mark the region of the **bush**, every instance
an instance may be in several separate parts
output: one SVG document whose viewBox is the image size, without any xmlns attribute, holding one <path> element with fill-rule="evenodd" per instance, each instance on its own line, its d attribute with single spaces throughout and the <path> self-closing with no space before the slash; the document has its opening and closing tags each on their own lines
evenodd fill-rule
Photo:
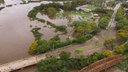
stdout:
<svg viewBox="0 0 128 72">
<path fill-rule="evenodd" d="M 68 28 L 64 25 L 60 25 L 62 26 L 58 26 L 57 25 L 56 30 L 61 31 L 62 31 L 66 32 L 66 28 Z"/>
<path fill-rule="evenodd" d="M 118 30 L 122 28 L 127 25 L 128 25 L 128 19 L 124 17 L 123 19 L 122 17 L 121 21 L 120 19 L 116 26 L 117 31 Z"/>
<path fill-rule="evenodd" d="M 51 7 L 47 8 L 46 12 L 49 17 L 52 18 L 56 16 L 57 11 L 54 7 Z"/>
<path fill-rule="evenodd" d="M 128 43 L 127 41 L 124 45 L 125 49 L 128 50 Z"/>
<path fill-rule="evenodd" d="M 54 72 L 52 71 L 57 72 L 67 72 L 67 69 L 62 61 L 57 61 L 59 60 L 55 57 L 50 57 L 45 60 L 40 61 L 37 65 L 38 71 L 41 72 L 47 71 L 48 72 Z"/>
<path fill-rule="evenodd" d="M 124 70 L 127 70 L 128 66 L 128 60 L 126 60 L 128 59 L 124 60 L 117 65 L 120 69 Z M 127 72 L 128 71 L 126 71 L 126 72 Z"/>
<path fill-rule="evenodd" d="M 41 28 L 37 27 L 38 28 L 33 28 L 31 31 L 33 34 L 35 38 L 35 40 L 40 40 L 42 35 L 39 31 Z"/>
<path fill-rule="evenodd" d="M 107 29 L 105 28 L 107 27 L 109 23 L 109 19 L 111 19 L 107 16 L 102 17 L 99 21 L 99 27 L 103 29 Z"/>
<path fill-rule="evenodd" d="M 55 28 L 56 28 L 56 25 L 52 23 L 49 21 L 47 21 L 47 25 L 49 25 Z"/>
<path fill-rule="evenodd" d="M 127 33 L 128 29 L 128 26 L 124 26 L 123 28 L 117 31 L 117 41 L 118 39 L 120 43 L 123 43 L 127 41 L 128 39 L 128 31 Z"/>
<path fill-rule="evenodd" d="M 77 43 L 83 43 L 92 38 L 94 36 L 90 34 L 86 34 L 88 35 L 81 36 L 77 36 L 75 40 L 72 42 Z"/>
<path fill-rule="evenodd" d="M 37 52 L 37 48 L 36 50 L 38 43 L 37 45 L 37 41 L 33 41 L 30 47 L 29 48 L 29 53 L 32 54 L 36 54 Z"/>
<path fill-rule="evenodd" d="M 54 37 L 48 41 L 44 40 L 37 40 L 32 43 L 29 49 L 29 53 L 32 54 L 39 54 L 47 52 L 58 48 L 66 46 L 72 44 L 72 41 L 68 39 L 66 41 L 62 42 L 61 41 L 58 35 Z"/>
<path fill-rule="evenodd" d="M 115 20 L 116 19 L 118 21 L 122 19 L 123 17 L 124 12 L 123 7 L 120 7 L 117 12 Z"/>
<path fill-rule="evenodd" d="M 37 65 L 38 69 L 39 72 L 45 71 L 50 72 L 54 72 L 52 71 L 57 72 L 68 72 L 68 69 L 79 69 L 83 67 L 87 66 L 97 61 L 98 60 L 100 60 L 106 57 L 101 53 L 94 53 L 90 55 L 86 58 L 83 56 L 79 56 L 75 58 L 70 58 L 70 53 L 68 52 L 62 52 L 60 55 L 60 59 L 58 59 L 55 57 L 50 57 L 45 60 L 40 61 Z"/>
<path fill-rule="evenodd" d="M 107 57 L 109 56 L 112 56 L 113 54 L 113 52 L 109 50 L 104 50 L 103 49 L 102 54 Z"/>
<path fill-rule="evenodd" d="M 71 53 L 70 52 L 66 52 L 64 51 L 59 54 L 61 60 L 66 60 L 70 59 Z"/>
<path fill-rule="evenodd" d="M 106 14 L 107 13 L 106 9 L 102 8 L 97 8 L 95 11 L 95 12 L 100 13 Z"/>
<path fill-rule="evenodd" d="M 107 49 L 113 50 L 113 49 L 116 45 L 116 40 L 114 39 L 107 39 L 109 40 L 105 40 L 104 45 Z"/>
<path fill-rule="evenodd" d="M 101 32 L 101 29 L 98 25 L 97 28 L 96 26 L 94 30 L 91 34 L 95 35 L 100 32 Z"/>
<path fill-rule="evenodd" d="M 72 24 L 74 27 L 75 32 L 80 35 L 83 35 L 88 34 L 92 32 L 97 28 L 95 23 L 87 22 L 88 21 L 83 21 L 77 20 L 79 21 L 74 21 Z"/>
<path fill-rule="evenodd" d="M 125 52 L 125 48 L 122 44 L 121 46 L 116 47 L 114 50 L 115 53 L 119 54 L 123 54 Z"/>
</svg>

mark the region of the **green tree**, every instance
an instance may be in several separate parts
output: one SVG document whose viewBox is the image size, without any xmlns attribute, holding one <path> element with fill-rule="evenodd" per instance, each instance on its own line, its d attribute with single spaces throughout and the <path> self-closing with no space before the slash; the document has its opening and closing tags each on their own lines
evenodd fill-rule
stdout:
<svg viewBox="0 0 128 72">
<path fill-rule="evenodd" d="M 88 34 L 94 31 L 96 27 L 96 24 L 94 23 L 83 21 L 74 21 L 72 25 L 73 25 L 76 32 L 83 35 Z"/>
<path fill-rule="evenodd" d="M 55 57 L 50 57 L 45 60 L 40 61 L 37 65 L 38 71 L 41 72 L 47 71 L 48 72 L 54 72 L 52 71 L 57 72 L 67 72 L 67 68 L 65 66 L 62 61 L 57 61 L 59 60 Z"/>
<path fill-rule="evenodd" d="M 38 43 L 37 50 L 37 54 L 39 54 L 44 53 L 50 50 L 50 46 L 48 42 L 49 41 L 44 40 L 40 40 L 36 43 Z"/>
<path fill-rule="evenodd" d="M 119 54 L 123 54 L 125 51 L 125 47 L 121 45 L 121 46 L 116 47 L 114 50 L 115 53 Z"/>
<path fill-rule="evenodd" d="M 116 45 L 116 40 L 114 39 L 107 39 L 109 40 L 105 40 L 104 45 L 107 49 L 113 50 L 113 49 Z"/>
<path fill-rule="evenodd" d="M 66 52 L 64 51 L 59 54 L 61 60 L 65 60 L 65 61 L 70 59 L 71 53 L 70 52 Z"/>
<path fill-rule="evenodd" d="M 35 40 L 40 40 L 42 35 L 39 31 L 41 28 L 37 27 L 38 28 L 33 28 L 31 31 L 33 34 L 35 38 Z"/>
<path fill-rule="evenodd" d="M 123 7 L 120 7 L 117 12 L 116 17 L 117 22 L 118 21 L 122 19 L 123 17 L 124 11 Z"/>
<path fill-rule="evenodd" d="M 111 19 L 107 16 L 103 17 L 99 20 L 99 25 L 98 26 L 103 29 L 104 29 L 108 26 L 109 22 L 109 19 Z"/>
<path fill-rule="evenodd" d="M 123 27 L 128 25 L 128 19 L 124 17 L 123 19 L 122 17 L 121 21 L 120 19 L 116 26 L 117 31 L 118 30 L 122 28 L 123 28 Z"/>
<path fill-rule="evenodd" d="M 47 12 L 48 16 L 52 18 L 55 17 L 55 16 L 57 12 L 57 10 L 53 7 L 49 7 L 48 9 L 47 7 Z"/>
<path fill-rule="evenodd" d="M 123 28 L 117 31 L 117 38 L 120 42 L 124 42 L 128 40 L 128 26 L 124 26 Z"/>
<path fill-rule="evenodd" d="M 109 56 L 112 56 L 113 54 L 113 52 L 109 50 L 104 50 L 103 49 L 102 54 L 107 57 Z"/>
<path fill-rule="evenodd" d="M 32 54 L 36 54 L 37 52 L 37 44 L 38 46 L 36 39 L 35 42 L 34 40 L 29 48 L 29 53 Z"/>
</svg>

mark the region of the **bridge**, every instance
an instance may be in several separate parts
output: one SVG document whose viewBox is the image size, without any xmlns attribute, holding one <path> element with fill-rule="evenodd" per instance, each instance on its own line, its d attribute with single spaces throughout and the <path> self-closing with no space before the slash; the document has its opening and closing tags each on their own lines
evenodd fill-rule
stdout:
<svg viewBox="0 0 128 72">
<path fill-rule="evenodd" d="M 100 72 L 115 65 L 122 61 L 124 58 L 122 55 L 116 55 L 111 57 L 105 58 L 94 63 L 86 67 L 85 67 L 78 72 Z"/>
</svg>

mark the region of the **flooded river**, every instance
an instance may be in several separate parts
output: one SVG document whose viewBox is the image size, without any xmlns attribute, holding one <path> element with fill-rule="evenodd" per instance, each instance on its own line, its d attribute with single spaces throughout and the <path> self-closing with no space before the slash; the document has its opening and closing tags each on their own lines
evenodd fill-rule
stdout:
<svg viewBox="0 0 128 72">
<path fill-rule="evenodd" d="M 30 21 L 28 17 L 27 16 L 28 13 L 33 7 L 38 6 L 42 3 L 50 3 L 47 1 L 43 1 L 39 3 L 35 2 L 37 3 L 22 4 L 21 6 L 22 1 L 20 0 L 5 0 L 5 2 L 4 6 L 9 5 L 13 5 L 10 7 L 6 7 L 0 11 L 0 64 L 6 63 L 12 61 L 24 58 L 31 56 L 28 53 L 28 49 L 34 39 L 33 34 L 29 31 L 31 30 L 30 26 L 31 24 L 33 28 L 34 27 L 37 26 L 42 28 L 40 32 L 43 33 L 43 37 L 41 37 L 47 40 L 53 37 L 58 34 L 61 34 L 58 32 L 56 33 L 54 28 L 52 28 L 49 26 L 43 27 L 47 24 L 43 24 L 39 22 L 35 21 Z M 49 20 L 50 21 L 51 21 L 56 24 L 66 24 L 67 22 L 67 20 L 63 19 L 59 20 L 61 19 L 51 20 L 46 16 L 36 15 L 42 18 L 45 18 Z M 68 37 L 64 35 L 63 35 L 62 34 L 61 39 L 64 39 Z"/>
<path fill-rule="evenodd" d="M 36 21 L 30 21 L 28 17 L 27 16 L 28 12 L 34 7 L 39 5 L 42 3 L 34 3 L 24 4 L 20 5 L 21 1 L 19 0 L 5 0 L 5 5 L 3 6 L 12 4 L 12 6 L 10 7 L 6 7 L 0 11 L 0 64 L 8 63 L 9 62 L 20 59 L 25 58 L 31 56 L 28 53 L 28 49 L 34 39 L 33 35 L 30 31 L 31 29 L 30 25 L 32 25 L 32 27 L 33 27 L 37 26 L 42 28 L 40 32 L 43 33 L 43 38 L 48 40 L 49 39 L 56 35 L 56 34 L 60 34 L 59 33 L 55 33 L 55 29 L 54 29 L 49 26 L 43 27 L 46 25 Z M 29 67 L 22 70 L 14 71 L 17 72 L 35 72 L 35 66 L 31 66 L 33 67 Z M 67 20 L 63 19 L 65 20 L 56 20 L 51 22 L 53 22 L 58 24 L 62 23 L 60 24 L 66 24 Z M 47 16 L 43 16 L 43 17 L 40 15 L 38 15 L 39 17 L 44 18 L 46 18 L 51 21 L 50 19 L 47 18 Z M 61 36 L 62 40 L 64 37 L 64 39 L 68 36 L 63 35 Z M 50 3 L 45 1 L 46 2 L 41 2 L 44 3 Z"/>
<path fill-rule="evenodd" d="M 26 57 L 28 57 L 29 56 L 28 51 L 28 49 L 30 45 L 34 38 L 33 37 L 32 33 L 30 32 L 31 28 L 30 30 L 30 24 L 32 24 L 35 22 L 31 22 L 28 18 L 27 15 L 30 10 L 34 7 L 38 5 L 40 5 L 40 3 L 32 3 L 30 4 L 18 5 L 10 7 L 7 7 L 0 11 L 0 64 L 8 62 L 19 59 Z M 8 3 L 9 0 L 7 0 Z"/>
<path fill-rule="evenodd" d="M 35 3 L 37 4 L 32 3 L 34 4 L 19 5 L 5 8 L 1 11 L 0 12 L 0 63 L 4 63 L 18 59 L 22 58 L 27 57 L 29 56 L 28 52 L 28 48 L 34 38 L 33 37 L 32 32 L 31 34 L 29 24 L 30 26 L 31 22 L 28 18 L 27 15 L 28 11 L 29 11 L 35 6 L 40 4 Z"/>
</svg>

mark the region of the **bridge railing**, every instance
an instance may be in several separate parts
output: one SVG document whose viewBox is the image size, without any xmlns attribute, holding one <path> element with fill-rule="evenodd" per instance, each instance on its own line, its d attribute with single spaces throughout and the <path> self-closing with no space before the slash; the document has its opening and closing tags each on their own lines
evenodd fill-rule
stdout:
<svg viewBox="0 0 128 72">
<path fill-rule="evenodd" d="M 85 67 L 78 72 L 99 72 L 112 66 L 118 63 L 124 59 L 125 58 L 121 55 L 116 55 L 111 57 L 105 58 L 96 62 L 92 64 L 87 67 Z"/>
</svg>

